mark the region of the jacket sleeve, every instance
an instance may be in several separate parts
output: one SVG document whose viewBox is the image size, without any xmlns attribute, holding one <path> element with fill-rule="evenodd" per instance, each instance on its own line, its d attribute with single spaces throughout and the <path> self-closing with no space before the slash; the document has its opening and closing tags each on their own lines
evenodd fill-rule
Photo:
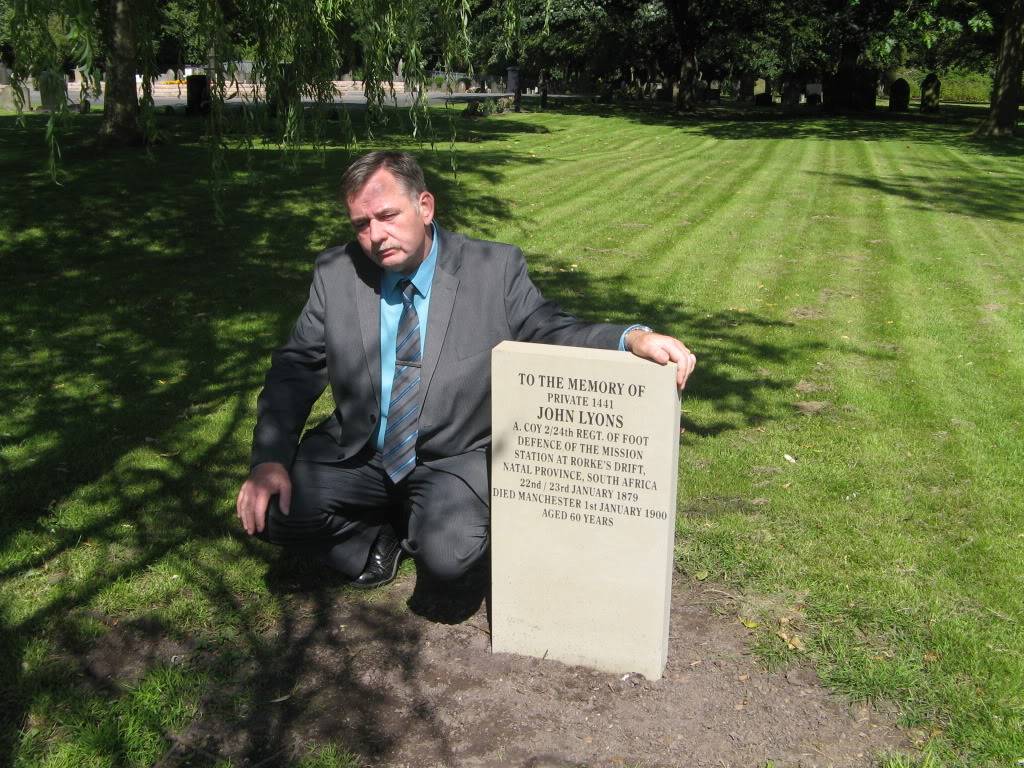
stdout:
<svg viewBox="0 0 1024 768">
<path fill-rule="evenodd" d="M 292 330 L 287 342 L 273 353 L 271 366 L 257 401 L 257 421 L 254 430 L 250 466 L 265 462 L 276 462 L 290 467 L 303 428 L 313 405 L 325 389 L 327 382 L 325 343 L 325 290 L 322 271 L 318 266 L 314 273 L 308 299 Z"/>
<path fill-rule="evenodd" d="M 603 323 L 584 322 L 565 312 L 555 303 L 545 299 L 529 277 L 524 256 L 520 249 L 514 247 L 506 263 L 505 278 L 505 310 L 510 331 L 514 340 L 596 348 L 617 349 L 620 338 L 626 326 Z"/>
</svg>

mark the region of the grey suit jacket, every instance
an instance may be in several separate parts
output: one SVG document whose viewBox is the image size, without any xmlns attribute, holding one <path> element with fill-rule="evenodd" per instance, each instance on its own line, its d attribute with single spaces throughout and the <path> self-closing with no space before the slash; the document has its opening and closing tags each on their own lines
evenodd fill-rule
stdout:
<svg viewBox="0 0 1024 768">
<path fill-rule="evenodd" d="M 522 252 L 514 246 L 472 239 L 438 228 L 439 248 L 431 296 L 419 395 L 421 399 L 417 455 L 423 461 L 453 456 L 484 447 L 490 443 L 490 352 L 500 341 L 508 339 L 616 349 L 624 326 L 583 323 L 543 298 L 530 279 Z M 380 330 L 380 268 L 370 262 L 355 242 L 326 250 L 318 256 L 308 300 L 284 346 L 276 351 L 259 398 L 250 465 L 271 461 L 291 466 L 304 424 L 315 402 L 329 382 L 337 408 L 330 417 L 305 435 L 302 459 L 329 462 L 346 460 L 361 450 L 376 432 L 381 413 Z"/>
</svg>

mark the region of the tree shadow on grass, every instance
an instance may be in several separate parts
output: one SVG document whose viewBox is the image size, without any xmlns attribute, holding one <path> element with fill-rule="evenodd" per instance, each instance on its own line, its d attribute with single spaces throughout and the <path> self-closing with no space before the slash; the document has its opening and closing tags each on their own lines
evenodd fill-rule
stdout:
<svg viewBox="0 0 1024 768">
<path fill-rule="evenodd" d="M 773 393 L 790 388 L 795 382 L 785 379 L 764 377 L 761 372 L 764 365 L 784 366 L 826 347 L 821 343 L 797 340 L 795 323 L 766 317 L 753 312 L 718 309 L 708 311 L 691 307 L 678 297 L 643 298 L 632 287 L 636 281 L 635 276 L 622 272 L 610 278 L 596 280 L 561 257 L 531 253 L 529 258 L 532 277 L 545 296 L 558 301 L 566 310 L 583 318 L 625 324 L 644 323 L 683 340 L 698 357 L 698 368 L 687 385 L 686 398 L 710 403 L 715 414 L 713 421 L 697 422 L 684 417 L 683 425 L 688 432 L 705 437 L 742 427 L 757 426 L 773 417 Z M 794 331 L 793 337 L 785 344 L 767 340 L 779 331 Z"/>
<path fill-rule="evenodd" d="M 206 153 L 199 145 L 180 146 L 172 158 L 147 158 L 136 152 L 109 153 L 101 165 L 68 158 L 68 177 L 63 188 L 54 187 L 28 160 L 8 164 L 24 181 L 7 205 L 13 242 L 0 257 L 10 281 L 2 291 L 2 321 L 11 341 L 5 355 L 7 373 L 0 385 L 0 408 L 10 415 L 5 431 L 0 505 L 10 513 L 0 526 L 0 543 L 44 514 L 76 488 L 95 480 L 130 450 L 151 445 L 157 454 L 187 449 L 193 436 L 189 421 L 208 415 L 260 383 L 269 351 L 284 339 L 306 296 L 313 258 L 320 249 L 349 240 L 351 233 L 337 197 L 337 181 L 350 158 L 345 151 L 298 158 L 289 166 L 270 152 L 229 156 L 229 162 L 248 171 L 224 190 L 225 222 L 217 224 L 209 207 L 208 190 L 196 182 L 206 170 Z M 423 160 L 448 226 L 455 228 L 508 217 L 507 203 L 492 194 L 467 197 L 467 191 L 443 171 L 443 159 L 427 154 Z M 473 155 L 473 172 L 497 181 L 509 154 L 480 152 Z"/>
<path fill-rule="evenodd" d="M 920 162 L 907 161 L 899 174 L 868 176 L 846 173 L 806 171 L 811 175 L 820 176 L 829 182 L 866 190 L 906 201 L 908 207 L 921 211 L 954 213 L 975 218 L 1017 223 L 1024 221 L 1024 162 L 1018 168 L 1006 167 L 999 173 L 979 171 L 953 163 L 931 163 L 922 168 Z"/>
<path fill-rule="evenodd" d="M 173 610 L 191 610 L 165 594 L 164 571 L 188 552 L 192 567 L 238 535 L 229 508 L 245 470 L 256 388 L 262 379 L 271 349 L 282 341 L 302 305 L 316 252 L 350 237 L 337 196 L 337 182 L 351 154 L 338 150 L 296 152 L 285 162 L 277 149 L 228 150 L 228 165 L 241 171 L 227 178 L 222 200 L 226 218 L 218 224 L 210 205 L 207 149 L 184 133 L 172 150 L 160 146 L 151 153 L 94 149 L 70 136 L 64 148 L 63 186 L 57 187 L 44 175 L 42 151 L 35 137 L 0 117 L 0 164 L 9 183 L 2 192 L 6 215 L 0 266 L 9 279 L 0 286 L 0 326 L 9 342 L 0 353 L 6 373 L 0 385 L 0 507 L 5 511 L 0 524 L 0 576 L 19 591 L 1 595 L 0 763 L 11 762 L 36 722 L 88 731 L 90 714 L 110 692 L 91 693 L 76 671 L 57 660 L 25 662 L 43 637 L 62 631 L 88 645 L 99 628 L 83 611 L 99 602 L 127 615 L 145 615 L 149 607 L 119 598 L 122 585 L 146 585 L 170 634 L 188 632 L 173 621 Z M 422 151 L 423 162 L 451 226 L 510 216 L 505 202 L 492 194 L 472 195 L 446 172 L 446 155 Z M 215 568 L 189 584 L 190 598 L 202 606 L 222 604 L 226 624 L 251 634 L 245 654 L 266 659 L 301 641 L 300 630 L 276 646 L 257 637 L 253 607 L 231 607 L 217 595 L 237 595 L 240 588 Z M 483 150 L 472 155 L 472 171 L 497 181 L 514 153 Z M 134 747 L 121 742 L 116 722 L 103 722 L 106 755 L 124 761 Z M 225 563 L 237 556 L 237 543 L 228 545 Z M 200 628 L 207 635 L 219 621 Z"/>
</svg>

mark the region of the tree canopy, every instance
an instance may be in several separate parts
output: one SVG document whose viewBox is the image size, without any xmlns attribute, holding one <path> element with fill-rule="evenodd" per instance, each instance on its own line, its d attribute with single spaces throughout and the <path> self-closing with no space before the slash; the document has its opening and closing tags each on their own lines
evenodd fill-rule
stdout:
<svg viewBox="0 0 1024 768">
<path fill-rule="evenodd" d="M 280 123 L 282 141 L 298 142 L 306 116 L 302 100 L 324 105 L 334 102 L 333 81 L 347 68 L 358 66 L 371 107 L 379 112 L 399 64 L 407 87 L 414 93 L 413 114 L 426 115 L 423 93 L 429 76 L 424 44 L 428 42 L 438 63 L 447 68 L 468 60 L 468 6 L 464 0 L 442 0 L 428 4 L 422 0 L 276 0 L 272 4 L 259 0 L 0 0 L 0 40 L 7 40 L 14 85 L 21 86 L 33 80 L 43 89 L 63 86 L 63 73 L 73 66 L 81 71 L 86 94 L 104 94 L 103 135 L 122 143 L 145 139 L 153 104 L 150 87 L 160 71 L 188 64 L 203 65 L 211 81 L 211 127 L 215 135 L 221 129 L 224 100 L 237 76 L 236 61 L 252 61 L 251 80 L 257 84 L 255 102 L 272 97 L 284 110 Z M 136 73 L 142 78 L 142 99 L 137 96 Z"/>
<path fill-rule="evenodd" d="M 735 80 L 752 75 L 778 80 L 834 76 L 841 85 L 861 72 L 880 72 L 902 64 L 930 69 L 957 66 L 994 73 L 991 133 L 1013 132 L 1024 51 L 1024 0 L 882 0 L 870 3 L 841 0 L 445 0 L 429 4 L 422 0 L 274 0 L 0 0 L 0 40 L 18 83 L 33 77 L 42 89 L 62 87 L 61 73 L 73 65 L 85 72 L 85 88 L 95 94 L 105 80 L 103 133 L 118 141 L 139 141 L 145 137 L 152 107 L 151 85 L 158 72 L 190 63 L 203 65 L 211 78 L 212 132 L 219 132 L 224 101 L 235 77 L 235 61 L 251 61 L 258 100 L 273 100 L 282 108 L 281 139 L 287 143 L 299 141 L 307 115 L 300 102 L 332 103 L 333 82 L 343 70 L 359 70 L 373 116 L 379 117 L 398 67 L 413 98 L 414 131 L 428 118 L 424 93 L 432 68 L 503 72 L 508 65 L 519 65 L 528 78 L 586 87 L 630 87 L 650 95 L 656 82 L 675 95 L 679 109 L 692 109 L 699 97 L 701 80 Z M 141 103 L 137 96 L 136 73 L 143 79 Z"/>
</svg>

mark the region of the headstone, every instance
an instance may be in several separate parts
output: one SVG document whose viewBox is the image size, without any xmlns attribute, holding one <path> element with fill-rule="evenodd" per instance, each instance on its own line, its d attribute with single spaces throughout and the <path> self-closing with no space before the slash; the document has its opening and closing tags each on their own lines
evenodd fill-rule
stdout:
<svg viewBox="0 0 1024 768">
<path fill-rule="evenodd" d="M 15 103 L 13 86 L 10 85 L 0 84 L 0 109 L 11 110 L 15 109 Z"/>
<path fill-rule="evenodd" d="M 10 85 L 11 81 L 11 70 L 0 60 L 0 85 Z"/>
<path fill-rule="evenodd" d="M 936 74 L 932 72 L 925 77 L 921 84 L 921 112 L 932 113 L 939 111 L 941 88 L 941 82 Z"/>
<path fill-rule="evenodd" d="M 889 87 L 889 110 L 896 112 L 906 111 L 909 109 L 910 97 L 910 85 L 905 79 L 899 78 L 891 83 Z"/>
<path fill-rule="evenodd" d="M 667 658 L 678 466 L 679 410 L 675 365 L 660 366 L 621 352 L 503 341 L 492 353 L 492 466 L 491 483 L 492 569 L 492 650 L 548 658 L 618 673 L 639 672 L 651 680 L 662 676 Z"/>
<path fill-rule="evenodd" d="M 773 98 L 771 93 L 762 93 L 755 94 L 754 101 L 755 106 L 771 106 L 773 103 Z"/>
<path fill-rule="evenodd" d="M 519 86 L 519 67 L 507 67 L 507 92 L 516 92 Z"/>
<path fill-rule="evenodd" d="M 210 96 L 209 79 L 206 74 L 190 75 L 186 77 L 186 115 L 207 115 L 210 108 Z"/>
</svg>

